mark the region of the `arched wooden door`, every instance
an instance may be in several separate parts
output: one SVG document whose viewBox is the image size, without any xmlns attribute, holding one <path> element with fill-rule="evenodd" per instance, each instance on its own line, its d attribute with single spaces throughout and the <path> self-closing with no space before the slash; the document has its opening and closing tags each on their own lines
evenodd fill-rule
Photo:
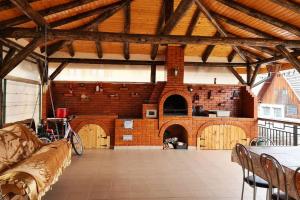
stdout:
<svg viewBox="0 0 300 200">
<path fill-rule="evenodd" d="M 197 140 L 197 149 L 210 150 L 233 149 L 237 142 L 245 145 L 249 143 L 249 138 L 246 137 L 246 135 L 245 131 L 241 128 L 237 126 L 231 125 L 212 125 L 207 127 L 206 127 L 198 137 Z"/>
<path fill-rule="evenodd" d="M 89 149 L 90 149 L 97 148 L 95 149 L 109 148 L 110 144 L 110 137 L 105 135 L 107 134 L 105 132 L 99 125 L 93 124 L 89 124 L 85 125 L 80 129 L 78 133 L 80 136 L 83 143 L 84 148 Z"/>
</svg>

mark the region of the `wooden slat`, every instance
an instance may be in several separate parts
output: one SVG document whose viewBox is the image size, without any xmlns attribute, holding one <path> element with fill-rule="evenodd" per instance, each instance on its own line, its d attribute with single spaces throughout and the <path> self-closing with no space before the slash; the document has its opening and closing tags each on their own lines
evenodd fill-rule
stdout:
<svg viewBox="0 0 300 200">
<path fill-rule="evenodd" d="M 258 19 L 262 20 L 270 24 L 271 24 L 296 35 L 299 36 L 300 36 L 300 29 L 292 25 L 275 18 L 260 12 L 256 10 L 252 9 L 237 2 L 233 1 L 221 0 L 216 0 L 223 4 L 231 8 L 239 11 L 255 18 Z"/>
<path fill-rule="evenodd" d="M 300 5 L 295 2 L 294 2 L 290 0 L 270 0 L 275 3 L 276 3 L 281 6 L 284 7 L 285 7 L 295 12 L 296 13 L 300 13 Z"/>
<path fill-rule="evenodd" d="M 4 65 L 1 67 L 0 72 L 0 77 L 3 78 L 19 64 L 32 52 L 43 42 L 43 38 L 39 37 L 34 39 L 27 45 L 21 50 L 11 59 Z"/>
<path fill-rule="evenodd" d="M 67 62 L 62 62 L 55 70 L 50 76 L 49 78 L 50 80 L 54 80 L 59 74 L 68 64 Z"/>
<path fill-rule="evenodd" d="M 43 17 L 36 11 L 31 7 L 27 0 L 10 0 L 14 5 L 20 9 L 23 13 L 37 24 L 37 25 L 42 26 L 46 26 L 47 24 L 47 23 Z"/>
</svg>

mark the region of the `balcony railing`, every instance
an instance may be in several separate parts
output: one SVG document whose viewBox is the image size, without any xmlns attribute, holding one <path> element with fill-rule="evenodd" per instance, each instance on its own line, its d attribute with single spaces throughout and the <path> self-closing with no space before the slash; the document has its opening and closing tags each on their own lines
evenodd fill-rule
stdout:
<svg viewBox="0 0 300 200">
<path fill-rule="evenodd" d="M 296 122 L 288 121 L 277 120 L 262 118 L 258 118 L 258 126 L 259 136 L 262 137 L 266 138 L 272 141 L 275 146 L 296 146 L 300 145 L 300 134 L 299 136 L 300 130 L 300 123 Z"/>
</svg>

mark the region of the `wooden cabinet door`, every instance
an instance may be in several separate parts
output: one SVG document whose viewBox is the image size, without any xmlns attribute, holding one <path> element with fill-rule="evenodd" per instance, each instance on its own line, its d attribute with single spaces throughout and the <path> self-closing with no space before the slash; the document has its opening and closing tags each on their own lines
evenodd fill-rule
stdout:
<svg viewBox="0 0 300 200">
<path fill-rule="evenodd" d="M 93 124 L 87 124 L 80 129 L 78 133 L 80 136 L 82 140 L 84 148 L 88 149 L 97 148 L 97 149 L 104 148 L 109 148 L 110 141 L 110 137 L 105 135 L 107 134 L 105 132 L 99 125 Z"/>
<path fill-rule="evenodd" d="M 249 141 L 248 137 L 246 139 L 246 134 L 243 129 L 237 126 L 221 124 L 222 125 L 212 125 L 205 128 L 197 139 L 197 149 L 215 150 L 222 149 L 233 149 L 236 143 L 240 143 L 246 145 Z"/>
</svg>

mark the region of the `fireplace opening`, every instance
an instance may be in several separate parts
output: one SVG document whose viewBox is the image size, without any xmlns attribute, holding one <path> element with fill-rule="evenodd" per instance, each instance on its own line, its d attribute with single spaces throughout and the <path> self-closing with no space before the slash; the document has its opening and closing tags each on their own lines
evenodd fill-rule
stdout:
<svg viewBox="0 0 300 200">
<path fill-rule="evenodd" d="M 164 114 L 165 115 L 187 115 L 188 113 L 187 107 L 187 103 L 185 99 L 185 98 L 180 95 L 170 95 L 165 101 L 163 106 Z"/>
<path fill-rule="evenodd" d="M 163 139 L 164 147 L 165 148 L 183 149 L 187 149 L 188 147 L 188 134 L 185 128 L 180 125 L 176 124 L 170 126 L 165 130 Z"/>
</svg>

